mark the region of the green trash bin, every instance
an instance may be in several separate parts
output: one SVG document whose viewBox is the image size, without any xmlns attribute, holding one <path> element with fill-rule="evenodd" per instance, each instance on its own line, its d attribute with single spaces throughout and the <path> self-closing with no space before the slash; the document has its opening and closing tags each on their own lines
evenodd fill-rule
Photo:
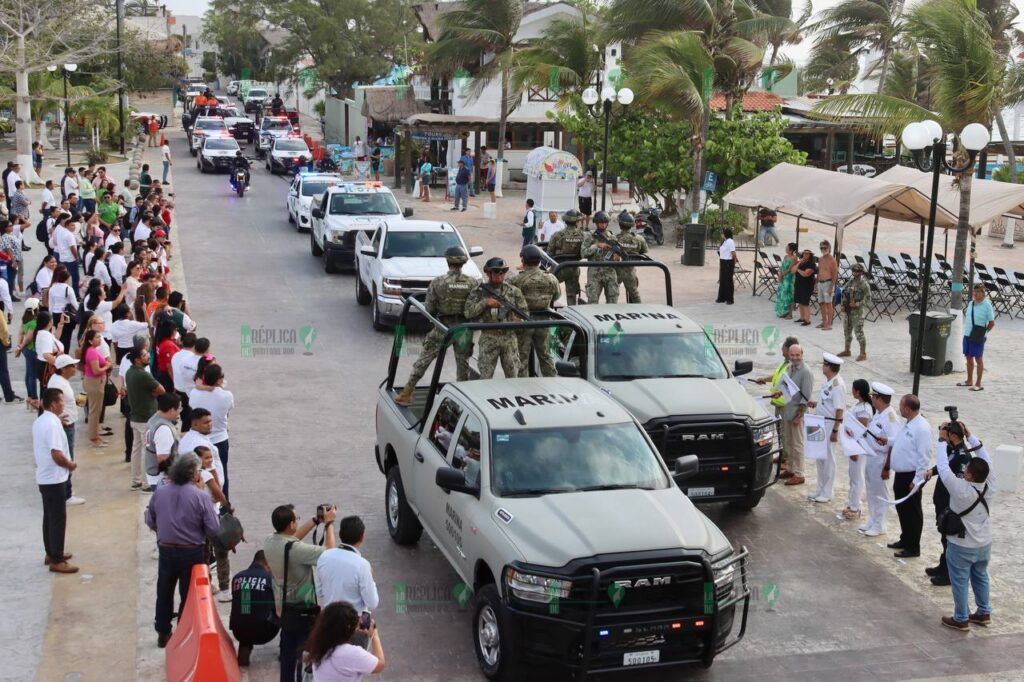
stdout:
<svg viewBox="0 0 1024 682">
<path fill-rule="evenodd" d="M 682 264 L 688 266 L 703 266 L 705 262 L 705 248 L 707 237 L 707 226 L 702 224 L 691 224 L 684 225 L 683 231 L 684 235 L 684 252 L 681 259 Z"/>
<path fill-rule="evenodd" d="M 952 362 L 946 359 L 947 340 L 949 336 L 954 315 L 941 311 L 928 311 L 925 319 L 923 341 L 921 355 L 921 374 L 928 376 L 939 376 L 950 373 L 952 369 Z M 914 372 L 918 351 L 918 333 L 920 314 L 918 310 L 908 315 L 909 328 L 911 339 L 910 372 Z"/>
</svg>

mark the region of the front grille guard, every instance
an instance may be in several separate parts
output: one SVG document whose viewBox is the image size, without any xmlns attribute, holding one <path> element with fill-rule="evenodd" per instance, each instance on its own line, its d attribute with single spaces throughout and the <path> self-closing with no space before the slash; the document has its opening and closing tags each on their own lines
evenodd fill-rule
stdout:
<svg viewBox="0 0 1024 682">
<path fill-rule="evenodd" d="M 710 559 L 703 557 L 698 560 L 687 560 L 625 565 L 604 570 L 595 567 L 591 569 L 589 597 L 584 622 L 580 623 L 549 615 L 518 609 L 511 605 L 511 595 L 505 581 L 506 568 L 502 575 L 501 586 L 509 609 L 522 617 L 539 619 L 578 631 L 583 629 L 583 648 L 581 661 L 577 664 L 569 663 L 568 667 L 579 673 L 596 673 L 622 670 L 621 666 L 605 667 L 594 667 L 592 663 L 595 623 L 603 579 L 609 579 L 625 573 L 654 573 L 689 567 L 700 567 L 706 585 L 711 585 L 714 594 L 715 575 Z M 747 572 L 747 560 L 750 554 L 744 545 L 727 562 L 716 564 L 720 570 L 738 563 L 740 574 L 739 590 L 735 590 L 731 597 L 720 603 L 717 597 L 710 600 L 711 612 L 704 615 L 710 618 L 705 631 L 703 653 L 701 657 L 690 660 L 677 660 L 647 665 L 635 666 L 636 669 L 662 667 L 687 663 L 700 663 L 705 666 L 710 666 L 717 655 L 736 645 L 745 635 L 751 595 Z M 722 611 L 737 604 L 743 600 L 743 609 L 739 632 L 734 637 L 731 633 L 719 644 L 715 644 Z M 546 578 L 565 580 L 567 575 L 530 568 L 525 569 L 531 574 Z M 642 611 L 633 612 L 625 611 L 625 615 L 643 615 Z M 584 579 L 573 577 L 573 583 Z"/>
</svg>

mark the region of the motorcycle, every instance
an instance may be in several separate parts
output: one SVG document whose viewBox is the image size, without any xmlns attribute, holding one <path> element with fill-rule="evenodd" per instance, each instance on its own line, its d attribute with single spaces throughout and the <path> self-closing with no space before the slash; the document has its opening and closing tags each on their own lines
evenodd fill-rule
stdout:
<svg viewBox="0 0 1024 682">
<path fill-rule="evenodd" d="M 338 166 L 329 155 L 326 155 L 317 162 L 317 171 L 324 173 L 332 173 L 338 171 Z"/>
<path fill-rule="evenodd" d="M 241 168 L 237 168 L 232 171 L 231 180 L 231 184 L 240 198 L 243 197 L 246 187 L 246 177 L 245 170 Z"/>
<path fill-rule="evenodd" d="M 635 218 L 635 231 L 643 236 L 648 243 L 664 244 L 664 236 L 663 227 L 660 218 L 660 209 L 653 207 L 639 211 Z"/>
</svg>

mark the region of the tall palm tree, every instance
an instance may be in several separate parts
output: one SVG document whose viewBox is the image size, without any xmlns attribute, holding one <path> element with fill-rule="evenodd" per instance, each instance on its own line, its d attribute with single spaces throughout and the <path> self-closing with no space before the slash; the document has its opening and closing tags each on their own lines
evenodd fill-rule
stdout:
<svg viewBox="0 0 1024 682">
<path fill-rule="evenodd" d="M 1008 158 L 1009 180 L 1013 183 L 1017 182 L 1017 164 L 1015 152 L 1007 131 L 1005 121 L 1002 115 L 1002 107 L 1013 106 L 1024 100 L 1024 82 L 1020 66 L 1014 63 L 1011 52 L 1015 38 L 1019 39 L 1020 35 L 1015 25 L 1020 13 L 1014 3 L 1007 0 L 977 0 L 978 9 L 984 16 L 989 25 L 994 47 L 1004 64 L 1005 76 L 1005 83 L 1002 91 L 1004 95 L 1002 105 L 996 109 L 994 118 Z"/>
<path fill-rule="evenodd" d="M 865 53 L 876 53 L 880 55 L 874 63 L 869 65 L 865 75 L 870 76 L 878 71 L 878 92 L 884 91 L 892 53 L 898 48 L 906 27 L 904 16 L 904 0 L 842 0 L 839 4 L 822 11 L 815 22 L 806 27 L 808 31 L 817 34 L 814 53 L 847 50 L 858 56 Z"/>
<path fill-rule="evenodd" d="M 856 54 L 847 49 L 834 49 L 825 51 L 815 51 L 802 71 L 804 91 L 811 92 L 825 91 L 828 87 L 842 94 L 846 94 L 854 83 L 859 70 L 859 65 Z M 829 79 L 833 80 L 830 87 L 828 83 Z"/>
<path fill-rule="evenodd" d="M 914 102 L 884 94 L 845 95 L 828 98 L 815 107 L 814 112 L 827 117 L 858 115 L 879 131 L 898 134 L 907 123 L 937 116 L 945 131 L 958 132 L 969 123 L 991 121 L 1001 101 L 1000 89 L 1003 84 L 1003 64 L 997 53 L 985 17 L 974 7 L 974 0 L 928 0 L 910 10 L 907 31 L 931 66 L 931 81 L 934 92 L 933 106 L 935 113 Z M 961 282 L 966 258 L 969 227 L 972 173 L 962 173 L 959 178 L 960 199 L 952 278 L 955 283 Z M 950 308 L 960 309 L 963 293 L 957 288 L 951 291 Z M 953 155 L 957 162 L 966 160 L 966 152 L 961 146 Z"/>
<path fill-rule="evenodd" d="M 751 0 L 754 8 L 763 15 L 788 19 L 792 19 L 793 26 L 776 25 L 764 35 L 769 49 L 768 68 L 773 67 L 777 63 L 780 49 L 785 45 L 792 45 L 800 43 L 803 38 L 802 31 L 809 22 L 813 12 L 811 0 L 805 0 L 798 16 L 793 18 L 794 0 Z"/>
<path fill-rule="evenodd" d="M 664 32 L 679 32 L 697 37 L 709 61 L 702 69 L 698 81 L 702 103 L 702 117 L 694 138 L 694 174 L 687 200 L 691 211 L 699 210 L 699 193 L 695 189 L 703 175 L 703 147 L 706 142 L 710 123 L 710 91 L 714 85 L 725 95 L 727 116 L 749 87 L 764 58 L 764 36 L 772 32 L 792 27 L 794 23 L 788 18 L 759 14 L 744 0 L 614 0 L 605 17 L 610 39 L 642 46 L 648 41 L 663 44 L 651 57 L 665 61 L 644 66 L 639 60 L 626 58 L 630 70 L 643 69 L 667 77 L 674 72 L 684 71 L 692 75 L 692 67 L 676 61 L 693 54 L 688 44 L 691 39 L 680 35 L 670 39 Z M 638 98 L 642 101 L 649 101 L 653 95 L 638 87 Z M 681 110 L 676 113 L 681 117 L 688 117 L 689 111 Z M 665 44 L 675 41 L 674 49 L 666 49 Z M 671 100 L 662 100 L 663 109 Z M 679 103 L 690 98 L 683 96 Z"/>
<path fill-rule="evenodd" d="M 573 93 L 579 93 L 593 82 L 601 67 L 601 53 L 594 50 L 604 48 L 603 42 L 600 38 L 601 28 L 591 17 L 584 15 L 577 18 L 562 18 L 552 21 L 539 38 L 517 53 L 511 76 L 512 91 L 521 92 L 528 87 L 547 88 L 562 93 L 560 104 L 564 104 Z"/>
<path fill-rule="evenodd" d="M 510 88 L 512 70 L 518 51 L 526 47 L 526 43 L 516 39 L 525 10 L 525 0 L 465 0 L 460 8 L 441 15 L 439 19 L 440 33 L 435 42 L 427 46 L 425 57 L 426 68 L 434 74 L 443 77 L 452 77 L 458 70 L 467 69 L 473 77 L 469 87 L 471 95 L 478 97 L 484 87 L 496 79 L 500 80 L 499 125 L 497 148 L 497 168 L 499 173 L 503 171 L 504 146 L 508 117 L 522 95 Z"/>
</svg>

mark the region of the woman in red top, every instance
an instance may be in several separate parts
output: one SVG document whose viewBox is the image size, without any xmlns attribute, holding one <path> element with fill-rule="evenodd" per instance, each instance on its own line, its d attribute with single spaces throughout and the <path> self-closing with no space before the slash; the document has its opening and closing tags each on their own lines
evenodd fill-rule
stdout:
<svg viewBox="0 0 1024 682">
<path fill-rule="evenodd" d="M 156 372 L 154 376 L 164 387 L 169 392 L 173 392 L 173 381 L 171 373 L 171 359 L 181 349 L 176 341 L 177 331 L 172 318 L 165 318 L 158 321 L 154 338 L 156 353 Z"/>
</svg>

